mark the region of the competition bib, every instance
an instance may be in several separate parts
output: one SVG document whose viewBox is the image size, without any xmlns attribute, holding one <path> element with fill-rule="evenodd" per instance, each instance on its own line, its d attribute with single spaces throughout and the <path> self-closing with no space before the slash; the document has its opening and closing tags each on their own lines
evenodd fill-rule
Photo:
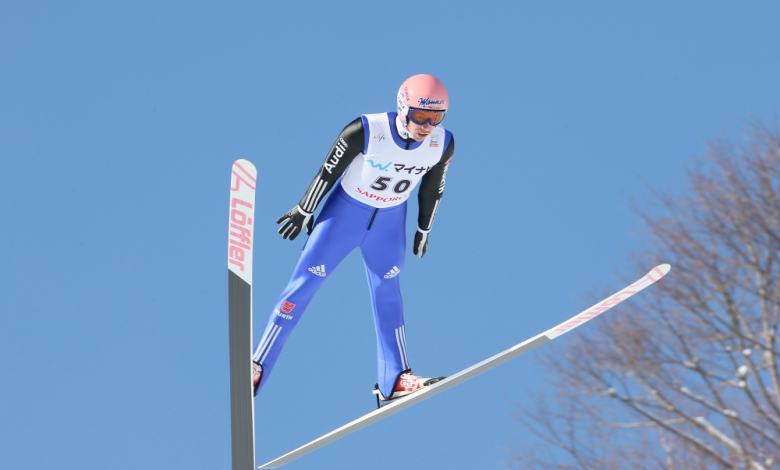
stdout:
<svg viewBox="0 0 780 470">
<path fill-rule="evenodd" d="M 354 159 L 341 181 L 341 185 L 351 197 L 370 206 L 381 208 L 396 206 L 407 200 L 411 192 L 425 174 L 441 159 L 444 149 L 445 128 L 437 126 L 416 149 L 404 150 L 395 142 L 388 113 L 365 115 L 369 131 L 365 154 L 361 153 Z"/>
</svg>

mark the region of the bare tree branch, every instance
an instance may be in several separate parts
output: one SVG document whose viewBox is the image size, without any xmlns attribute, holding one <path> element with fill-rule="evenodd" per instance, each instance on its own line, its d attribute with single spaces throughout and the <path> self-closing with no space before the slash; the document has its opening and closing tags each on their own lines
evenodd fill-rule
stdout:
<svg viewBox="0 0 780 470">
<path fill-rule="evenodd" d="M 649 253 L 632 256 L 638 273 L 659 262 L 669 262 L 675 267 L 668 277 L 637 299 L 595 322 L 593 326 L 542 353 L 541 361 L 552 371 L 552 393 L 544 395 L 533 409 L 521 410 L 515 419 L 546 444 L 542 453 L 536 443 L 514 450 L 516 463 L 523 468 L 586 469 L 714 469 L 767 470 L 778 467 L 780 449 L 780 350 L 776 341 L 780 324 L 780 133 L 756 123 L 744 143 L 738 144 L 723 140 L 714 143 L 688 174 L 689 190 L 680 196 L 651 189 L 651 199 L 637 213 L 644 223 Z"/>
</svg>

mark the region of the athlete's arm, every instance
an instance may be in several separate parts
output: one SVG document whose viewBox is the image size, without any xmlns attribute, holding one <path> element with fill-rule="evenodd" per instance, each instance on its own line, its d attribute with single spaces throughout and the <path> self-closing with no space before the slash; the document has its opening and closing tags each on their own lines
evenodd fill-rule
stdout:
<svg viewBox="0 0 780 470">
<path fill-rule="evenodd" d="M 418 229 L 416 233 L 413 248 L 413 253 L 421 258 L 427 250 L 428 242 L 428 232 L 431 230 L 434 218 L 444 191 L 447 171 L 454 152 L 454 137 L 450 134 L 449 143 L 442 156 L 439 162 L 435 165 L 425 174 L 421 180 L 418 195 L 419 210 L 418 219 Z"/>
<path fill-rule="evenodd" d="M 307 234 L 311 232 L 313 222 L 312 215 L 319 203 L 335 184 L 355 157 L 363 150 L 365 143 L 364 128 L 362 118 L 359 117 L 347 125 L 336 140 L 324 162 L 299 204 L 277 220 L 277 224 L 283 224 L 278 231 L 285 239 L 294 240 L 305 226 Z"/>
<path fill-rule="evenodd" d="M 436 211 L 443 194 L 445 186 L 447 170 L 454 152 L 454 138 L 451 137 L 449 143 L 442 156 L 439 162 L 435 165 L 425 174 L 421 180 L 418 195 L 419 210 L 418 221 L 418 228 L 426 231 L 431 230 Z"/>
<path fill-rule="evenodd" d="M 327 156 L 325 161 L 310 185 L 306 193 L 299 204 L 301 209 L 309 213 L 313 213 L 320 202 L 331 189 L 357 155 L 363 151 L 365 143 L 363 120 L 359 117 L 346 126 L 334 143 Z"/>
</svg>

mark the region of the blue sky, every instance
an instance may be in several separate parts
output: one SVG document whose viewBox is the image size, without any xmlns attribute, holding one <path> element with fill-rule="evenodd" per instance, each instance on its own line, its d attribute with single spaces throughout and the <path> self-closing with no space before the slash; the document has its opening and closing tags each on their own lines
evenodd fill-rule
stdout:
<svg viewBox="0 0 780 470">
<path fill-rule="evenodd" d="M 275 220 L 299 200 L 341 128 L 360 114 L 393 110 L 396 90 L 406 76 L 433 73 L 448 86 L 452 105 L 444 125 L 456 135 L 457 149 L 425 259 L 409 258 L 402 280 L 410 361 L 420 375 L 449 375 L 541 332 L 588 306 L 581 298 L 596 289 L 621 287 L 621 276 L 633 277 L 627 255 L 641 246 L 641 224 L 627 207 L 648 194 L 645 185 L 682 191 L 691 157 L 705 151 L 704 142 L 724 135 L 738 139 L 753 116 L 775 120 L 780 99 L 780 5 L 768 2 L 735 5 L 722 2 L 424 2 L 251 2 L 6 2 L 0 5 L 0 464 L 4 468 L 117 469 L 230 468 L 226 249 L 230 165 L 237 158 L 253 160 L 259 171 L 255 268 L 255 337 L 292 270 L 304 240 L 284 241 L 276 233 Z M 307 311 L 256 404 L 257 462 L 264 463 L 373 409 L 375 373 L 374 330 L 362 261 L 356 251 L 331 276 Z M 503 468 L 512 458 L 504 447 L 514 439 L 531 439 L 510 419 L 515 404 L 527 407 L 529 394 L 545 392 L 545 371 L 535 366 L 536 351 L 296 461 L 284 468 L 392 469 L 434 461 L 439 468 Z M 411 206 L 408 233 L 413 233 L 417 207 Z"/>
</svg>

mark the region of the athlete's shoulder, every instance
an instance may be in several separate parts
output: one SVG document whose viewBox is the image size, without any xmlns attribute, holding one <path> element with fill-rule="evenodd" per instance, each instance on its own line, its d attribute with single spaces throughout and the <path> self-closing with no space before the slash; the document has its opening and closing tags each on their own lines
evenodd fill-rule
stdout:
<svg viewBox="0 0 780 470">
<path fill-rule="evenodd" d="M 343 133 L 347 132 L 351 133 L 358 132 L 362 132 L 364 124 L 363 116 L 359 116 L 345 126 L 342 132 Z"/>
<path fill-rule="evenodd" d="M 450 144 L 454 145 L 454 136 L 452 132 L 448 130 L 445 129 L 445 148 L 447 148 Z"/>
<path fill-rule="evenodd" d="M 386 127 L 394 120 L 395 113 L 377 113 L 363 114 L 361 117 L 365 125 L 375 126 Z"/>
<path fill-rule="evenodd" d="M 389 117 L 393 117 L 398 113 L 392 112 L 383 112 L 379 113 L 366 113 L 361 116 L 371 119 L 387 120 Z"/>
<path fill-rule="evenodd" d="M 355 119 L 345 126 L 337 139 L 337 143 L 339 142 L 348 149 L 350 154 L 354 152 L 353 156 L 358 154 L 363 148 L 365 143 L 366 137 L 365 138 L 367 128 L 361 116 Z"/>
<path fill-rule="evenodd" d="M 440 162 L 449 163 L 452 159 L 454 152 L 455 148 L 455 144 L 453 134 L 449 131 L 445 129 L 444 150 Z"/>
</svg>

